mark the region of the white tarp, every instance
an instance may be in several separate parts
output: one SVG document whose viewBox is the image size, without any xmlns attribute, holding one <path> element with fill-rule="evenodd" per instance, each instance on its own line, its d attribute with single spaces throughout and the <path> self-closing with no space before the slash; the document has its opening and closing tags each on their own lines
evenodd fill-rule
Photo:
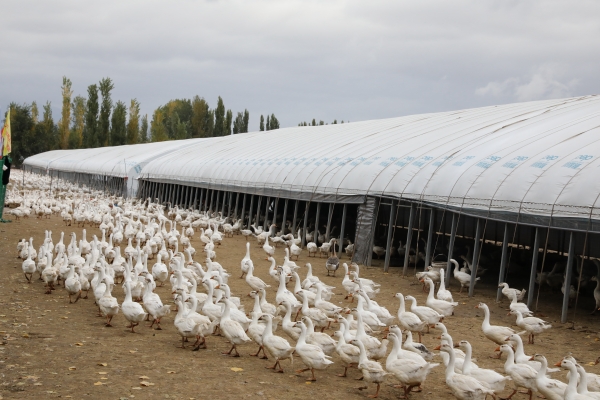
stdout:
<svg viewBox="0 0 600 400">
<path fill-rule="evenodd" d="M 483 210 L 488 212 L 598 219 L 597 203 L 600 192 L 600 180 L 596 178 L 600 168 L 600 96 L 586 96 L 577 98 L 539 101 L 370 121 L 313 127 L 297 127 L 208 139 L 190 145 L 154 160 L 143 168 L 139 177 L 157 181 L 254 192 L 280 193 L 282 197 L 298 197 L 302 194 L 348 196 L 374 195 L 418 200 L 453 208 Z"/>
<path fill-rule="evenodd" d="M 148 162 L 160 156 L 197 142 L 202 139 L 185 140 L 147 143 L 132 145 L 71 150 L 56 150 L 38 154 L 24 160 L 24 165 L 50 171 L 76 172 L 86 174 L 118 177 L 123 178 L 127 177 L 127 187 L 129 195 L 136 194 L 138 185 L 137 176 Z"/>
</svg>

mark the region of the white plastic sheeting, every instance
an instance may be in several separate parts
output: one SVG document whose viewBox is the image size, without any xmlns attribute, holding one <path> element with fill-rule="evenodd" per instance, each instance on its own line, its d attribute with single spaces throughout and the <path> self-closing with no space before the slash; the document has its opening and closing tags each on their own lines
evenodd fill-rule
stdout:
<svg viewBox="0 0 600 400">
<path fill-rule="evenodd" d="M 598 219 L 597 203 L 600 192 L 600 96 L 586 96 L 576 98 L 530 102 L 371 121 L 313 127 L 297 127 L 204 140 L 156 159 L 143 168 L 140 177 L 149 180 L 304 199 L 309 195 L 313 200 L 330 196 L 337 201 L 352 201 L 352 197 L 371 195 L 416 200 L 454 209 L 475 210 L 482 215 L 509 215 L 528 216 L 574 217 L 580 220 Z"/>
<path fill-rule="evenodd" d="M 128 195 L 136 194 L 138 184 L 137 177 L 145 165 L 150 161 L 160 156 L 197 142 L 202 139 L 190 139 L 186 140 L 159 142 L 131 145 L 71 150 L 56 150 L 38 154 L 24 160 L 24 168 L 31 167 L 41 170 L 50 171 L 74 172 L 85 174 L 126 178 Z"/>
</svg>

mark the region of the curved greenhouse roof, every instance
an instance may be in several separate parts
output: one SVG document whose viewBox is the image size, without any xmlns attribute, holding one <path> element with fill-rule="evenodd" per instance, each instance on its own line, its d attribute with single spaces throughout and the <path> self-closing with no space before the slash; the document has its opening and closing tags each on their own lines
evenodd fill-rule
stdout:
<svg viewBox="0 0 600 400">
<path fill-rule="evenodd" d="M 38 169 L 44 172 L 53 171 L 70 172 L 84 174 L 128 178 L 128 190 L 130 194 L 135 192 L 137 188 L 137 183 L 135 179 L 146 164 L 155 158 L 199 141 L 200 139 L 185 140 L 149 143 L 108 147 L 71 150 L 55 150 L 42 153 L 26 158 L 23 163 L 24 167 Z"/>
<path fill-rule="evenodd" d="M 527 217 L 545 225 L 548 217 L 567 217 L 571 222 L 598 219 L 598 198 L 600 194 L 600 96 L 586 96 L 575 98 L 530 102 L 361 122 L 313 127 L 297 127 L 208 139 L 196 142 L 153 160 L 142 169 L 140 179 L 262 194 L 270 196 L 342 202 L 362 202 L 367 195 L 413 200 L 451 209 L 458 209 L 480 215 L 512 220 Z"/>
</svg>

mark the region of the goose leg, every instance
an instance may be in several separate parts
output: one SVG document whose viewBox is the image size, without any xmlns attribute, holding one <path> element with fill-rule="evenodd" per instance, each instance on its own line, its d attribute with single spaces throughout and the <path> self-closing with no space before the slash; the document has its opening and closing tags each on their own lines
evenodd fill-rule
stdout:
<svg viewBox="0 0 600 400">
<path fill-rule="evenodd" d="M 263 354 L 262 358 L 261 356 L 260 359 L 263 359 L 268 360 L 268 356 L 266 354 L 263 346 L 261 346 L 259 350 L 259 351 L 262 350 Z"/>
<path fill-rule="evenodd" d="M 377 383 L 377 387 L 376 392 L 374 395 L 369 395 L 366 397 L 373 398 L 377 398 L 379 393 L 380 387 L 380 383 Z"/>
<path fill-rule="evenodd" d="M 81 289 L 78 293 L 76 298 L 74 302 L 75 304 L 81 297 Z"/>
<path fill-rule="evenodd" d="M 344 368 L 344 373 L 342 374 L 338 374 L 335 376 L 342 377 L 347 377 L 347 371 L 348 367 L 346 365 Z"/>
<path fill-rule="evenodd" d="M 250 354 L 248 355 L 253 356 L 258 356 L 258 355 L 260 352 L 262 348 L 262 346 L 259 346 L 258 351 L 256 353 Z"/>
<path fill-rule="evenodd" d="M 307 381 L 314 381 L 312 382 L 316 381 L 316 379 L 314 373 L 314 368 L 311 368 L 312 377 L 311 379 L 307 379 Z"/>
</svg>

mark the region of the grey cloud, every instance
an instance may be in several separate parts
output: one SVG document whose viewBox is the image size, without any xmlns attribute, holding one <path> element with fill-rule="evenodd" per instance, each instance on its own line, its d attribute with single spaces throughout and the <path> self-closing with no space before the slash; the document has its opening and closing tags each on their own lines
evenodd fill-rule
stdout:
<svg viewBox="0 0 600 400">
<path fill-rule="evenodd" d="M 0 106 L 4 109 L 10 101 L 24 102 L 52 100 L 58 117 L 61 78 L 64 74 L 73 80 L 75 93 L 85 95 L 87 86 L 108 75 L 117 83 L 113 98 L 125 100 L 135 97 L 141 102 L 143 112 L 150 114 L 154 108 L 173 98 L 203 96 L 214 106 L 219 95 L 234 112 L 248 108 L 251 114 L 251 128 L 258 129 L 258 114 L 275 113 L 285 127 L 314 117 L 330 122 L 335 118 L 353 121 L 535 99 L 599 93 L 600 79 L 597 75 L 600 3 L 593 1 L 432 1 L 407 2 L 385 1 L 287 1 L 283 0 L 227 1 L 126 1 L 85 2 L 64 0 L 51 2 L 21 1 L 2 5 L 5 17 L 0 33 L 5 39 L 0 57 Z"/>
</svg>

